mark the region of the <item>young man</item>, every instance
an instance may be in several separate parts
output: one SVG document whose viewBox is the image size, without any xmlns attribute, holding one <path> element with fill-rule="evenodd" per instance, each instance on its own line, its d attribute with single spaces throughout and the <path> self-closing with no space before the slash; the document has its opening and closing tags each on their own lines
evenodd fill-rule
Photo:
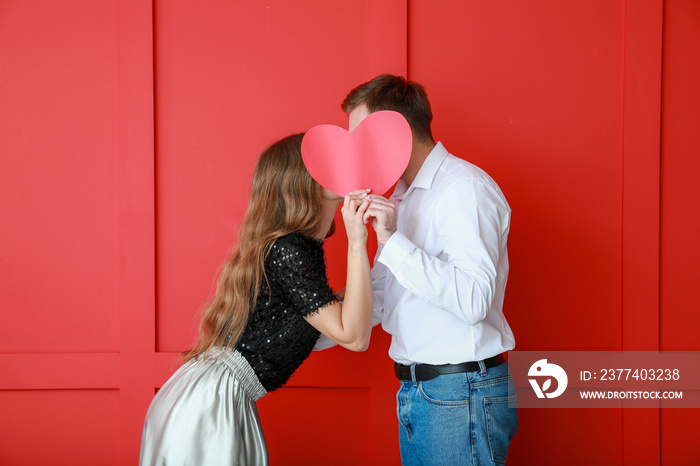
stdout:
<svg viewBox="0 0 700 466">
<path fill-rule="evenodd" d="M 504 464 L 510 441 L 517 430 L 517 410 L 509 406 L 509 387 L 512 383 L 503 353 L 514 348 L 514 337 L 502 310 L 509 265 L 506 244 L 509 229 L 511 210 L 502 192 L 490 176 L 477 167 L 448 153 L 440 142 L 435 143 L 431 131 L 432 112 L 424 87 L 401 77 L 385 74 L 353 89 L 340 106 L 349 116 L 350 132 L 372 111 L 395 110 L 408 119 L 413 135 L 413 146 L 409 164 L 390 199 L 375 195 L 366 215 L 371 218 L 380 244 L 372 271 L 375 318 L 392 337 L 389 353 L 395 363 L 395 373 L 401 384 L 397 396 L 401 458 L 404 465 Z"/>
</svg>

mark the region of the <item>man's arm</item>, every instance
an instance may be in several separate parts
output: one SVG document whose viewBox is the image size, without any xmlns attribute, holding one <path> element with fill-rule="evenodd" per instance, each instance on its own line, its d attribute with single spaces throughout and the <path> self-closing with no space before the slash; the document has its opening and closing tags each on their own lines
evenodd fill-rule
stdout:
<svg viewBox="0 0 700 466">
<path fill-rule="evenodd" d="M 440 258 L 430 255 L 419 248 L 400 232 L 396 231 L 396 210 L 389 205 L 391 201 L 379 202 L 375 199 L 367 213 L 376 219 L 376 229 L 379 243 L 384 245 L 378 260 L 389 269 L 401 285 L 425 301 L 474 325 L 484 319 L 492 304 L 496 291 L 499 262 L 505 259 L 505 243 L 509 226 L 510 210 L 499 189 L 479 179 L 466 179 L 455 183 L 446 189 L 435 212 L 426 212 L 425 215 L 434 215 L 440 233 L 439 238 L 443 251 Z"/>
</svg>

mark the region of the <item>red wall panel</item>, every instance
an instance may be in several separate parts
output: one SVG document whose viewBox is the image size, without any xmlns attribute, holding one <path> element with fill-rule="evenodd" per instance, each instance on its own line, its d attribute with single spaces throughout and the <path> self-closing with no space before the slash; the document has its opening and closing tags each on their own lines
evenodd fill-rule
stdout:
<svg viewBox="0 0 700 466">
<path fill-rule="evenodd" d="M 150 2 L 142 0 L 98 2 L 5 1 L 0 3 L 0 162 L 0 241 L 3 245 L 0 261 L 0 399 L 3 421 L 0 425 L 0 464 L 133 464 L 138 447 L 142 412 L 154 393 L 147 377 L 154 371 L 148 353 L 137 354 L 140 346 L 153 347 L 153 326 L 148 324 L 153 311 L 153 162 L 152 27 Z"/>
<path fill-rule="evenodd" d="M 16 391 L 9 390 L 0 393 L 0 411 L 2 415 L 2 447 L 0 451 L 0 464 L 30 466 L 50 465 L 55 466 L 92 466 L 97 464 L 106 466 L 119 464 L 119 392 L 115 390 L 31 390 Z"/>
<path fill-rule="evenodd" d="M 195 337 L 198 311 L 213 289 L 218 268 L 232 245 L 246 205 L 253 165 L 263 148 L 274 140 L 324 122 L 346 127 L 348 118 L 340 111 L 339 104 L 351 88 L 381 72 L 405 73 L 405 56 L 406 6 L 404 2 L 331 2 L 312 0 L 301 2 L 155 2 L 156 188 L 156 213 L 157 349 L 161 366 L 157 383 L 162 383 L 177 360 L 177 352 L 189 347 Z M 359 356 L 340 349 L 313 356 L 282 391 L 267 396 L 259 403 L 271 457 L 284 464 L 321 464 L 326 457 L 352 464 L 398 464 L 397 428 L 392 423 L 395 382 L 391 377 L 391 363 L 386 356 L 386 337 L 380 336 L 366 355 Z M 341 222 L 337 234 L 326 243 L 330 281 L 335 288 L 345 287 L 346 241 Z M 331 375 L 334 368 L 349 374 L 366 374 L 368 360 L 380 361 L 387 377 L 339 379 Z M 324 413 L 323 432 L 319 432 L 319 415 Z M 336 432 L 343 432 L 344 441 L 338 441 Z"/>
<path fill-rule="evenodd" d="M 494 177 L 504 191 L 513 210 L 509 250 L 511 268 L 504 310 L 515 332 L 518 349 L 620 349 L 620 301 L 621 125 L 623 35 L 623 8 L 620 2 L 601 1 L 581 3 L 540 1 L 523 3 L 452 1 L 436 5 L 423 2 L 410 2 L 409 77 L 426 85 L 433 105 L 435 138 L 442 140 L 450 151 L 482 167 Z"/>
<path fill-rule="evenodd" d="M 661 238 L 660 339 L 662 351 L 700 351 L 700 313 L 700 289 L 697 284 L 700 273 L 700 216 L 697 211 L 700 200 L 700 185 L 697 181 L 700 170 L 700 132 L 700 117 L 697 111 L 700 106 L 700 70 L 698 58 L 700 47 L 700 3 L 690 0 L 667 0 L 664 4 L 664 24 L 661 153 Z M 697 410 L 667 409 L 661 411 L 661 464 L 700 464 L 700 448 L 696 445 L 700 430 Z"/>
<path fill-rule="evenodd" d="M 697 285 L 700 274 L 700 218 L 697 205 L 700 200 L 700 184 L 697 180 L 700 170 L 700 131 L 700 116 L 697 111 L 700 106 L 700 68 L 698 64 L 698 52 L 700 45 L 700 3 L 692 1 L 675 0 L 666 2 L 664 12 L 664 39 L 662 125 L 662 162 L 661 273 L 661 347 L 667 351 L 700 351 L 698 332 L 700 328 L 700 315 L 697 311 L 700 307 L 700 289 Z"/>
<path fill-rule="evenodd" d="M 261 419 L 266 422 L 264 427 L 266 440 L 271 446 L 284 445 L 284 448 L 270 448 L 270 463 L 290 466 L 323 465 L 331 460 L 334 465 L 345 465 L 349 466 L 370 464 L 371 427 L 370 404 L 370 390 L 366 388 L 284 387 L 278 391 L 266 396 L 259 404 Z M 290 441 L 290 433 L 294 433 L 295 441 Z M 337 422 L 338 418 L 344 420 L 341 427 Z M 312 419 L 313 423 L 306 423 L 305 419 Z"/>
<path fill-rule="evenodd" d="M 589 350 L 656 349 L 654 328 L 658 328 L 658 312 L 653 301 L 658 285 L 658 250 L 653 246 L 658 230 L 658 148 L 662 13 L 659 2 L 628 5 L 624 2 L 523 2 L 454 2 L 431 3 L 409 2 L 409 76 L 427 86 L 435 115 L 434 133 L 452 152 L 486 169 L 499 182 L 514 210 L 508 249 L 512 265 L 504 310 L 516 334 L 516 349 Z M 560 464 L 562 455 L 576 438 L 580 453 L 571 464 L 655 464 L 658 457 L 658 413 L 558 411 L 553 413 L 525 411 L 510 457 L 512 464 L 529 464 L 535 451 L 538 464 Z M 582 442 L 602 421 L 607 427 L 592 449 L 581 448 Z"/>
<path fill-rule="evenodd" d="M 508 455 L 507 465 L 517 465 L 558 466 L 564 464 L 574 466 L 601 465 L 619 465 L 623 452 L 623 445 L 619 440 L 622 434 L 622 417 L 619 410 L 605 409 L 520 409 L 518 413 L 519 419 L 519 431 L 513 439 Z"/>
<path fill-rule="evenodd" d="M 321 123 L 347 124 L 338 104 L 352 86 L 372 76 L 373 69 L 371 47 L 374 30 L 366 18 L 372 3 L 339 2 L 331 3 L 319 0 L 300 3 L 278 2 L 259 3 L 241 2 L 156 2 L 156 142 L 158 282 L 158 351 L 179 351 L 190 345 L 196 333 L 194 314 L 211 292 L 215 273 L 232 244 L 245 208 L 250 178 L 257 155 L 272 141 Z"/>
<path fill-rule="evenodd" d="M 118 349 L 118 288 L 114 280 L 118 263 L 118 196 L 114 150 L 115 102 L 118 91 L 117 54 L 117 30 L 113 18 L 114 4 L 99 2 L 46 2 L 39 8 L 33 2 L 7 1 L 0 4 L 0 73 L 3 83 L 0 87 L 0 151 L 0 215 L 2 219 L 3 243 L 14 245 L 4 249 L 0 271 L 0 299 L 4 309 L 16 311 L 6 316 L 0 326 L 0 352 L 113 351 Z M 27 329 L 31 329 L 32 338 L 27 338 Z"/>
</svg>

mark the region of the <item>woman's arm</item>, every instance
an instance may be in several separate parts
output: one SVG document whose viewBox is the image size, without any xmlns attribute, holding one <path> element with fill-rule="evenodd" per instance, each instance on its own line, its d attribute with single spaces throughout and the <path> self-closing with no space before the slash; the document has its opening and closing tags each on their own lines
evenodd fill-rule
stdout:
<svg viewBox="0 0 700 466">
<path fill-rule="evenodd" d="M 353 351 L 363 351 L 368 348 L 371 331 L 373 312 L 372 287 L 369 262 L 366 248 L 367 234 L 367 228 L 363 220 L 363 216 L 372 200 L 366 199 L 360 201 L 354 200 L 347 196 L 341 209 L 348 239 L 347 279 L 343 304 L 337 302 L 323 307 L 317 313 L 313 313 L 305 317 L 308 322 L 322 333 L 341 345 Z"/>
</svg>

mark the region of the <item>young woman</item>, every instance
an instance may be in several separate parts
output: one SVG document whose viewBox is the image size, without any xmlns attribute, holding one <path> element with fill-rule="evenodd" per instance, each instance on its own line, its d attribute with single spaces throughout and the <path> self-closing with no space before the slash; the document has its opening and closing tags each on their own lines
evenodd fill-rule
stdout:
<svg viewBox="0 0 700 466">
<path fill-rule="evenodd" d="M 185 354 L 185 363 L 157 393 L 147 413 L 142 436 L 140 465 L 265 465 L 268 461 L 266 446 L 255 403 L 263 395 L 282 386 L 309 355 L 321 332 L 339 344 L 354 351 L 364 351 L 368 346 L 372 320 L 372 291 L 366 247 L 367 229 L 362 219 L 371 200 L 354 200 L 346 196 L 341 210 L 348 238 L 347 278 L 343 304 L 339 302 L 327 280 L 322 242 L 332 228 L 334 214 L 343 199 L 326 190 L 313 180 L 304 166 L 301 155 L 302 133 L 279 140 L 263 151 L 254 170 L 249 206 L 241 227 L 236 248 L 224 265 L 216 290 L 202 317 L 199 341 L 195 348 Z"/>
</svg>

